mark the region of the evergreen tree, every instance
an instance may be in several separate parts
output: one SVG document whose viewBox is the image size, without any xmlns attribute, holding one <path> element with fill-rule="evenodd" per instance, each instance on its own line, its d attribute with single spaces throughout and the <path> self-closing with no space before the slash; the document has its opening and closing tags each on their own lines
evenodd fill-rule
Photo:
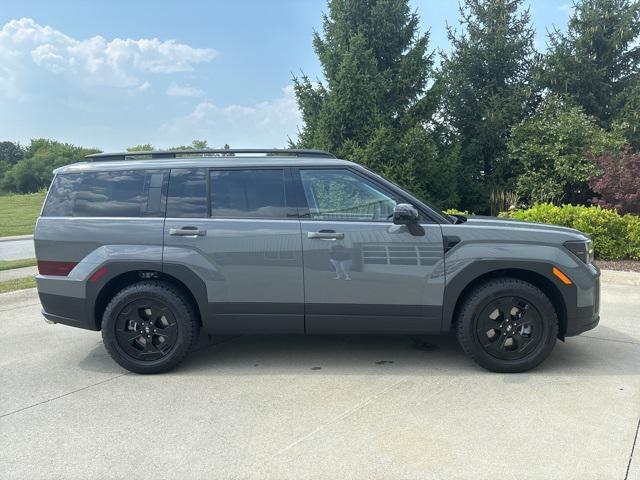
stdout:
<svg viewBox="0 0 640 480">
<path fill-rule="evenodd" d="M 637 107 L 640 103 L 638 72 L 640 57 L 640 48 L 637 41 L 640 30 L 640 3 L 632 0 L 583 0 L 575 5 L 566 34 L 555 29 L 549 36 L 550 48 L 545 60 L 543 84 L 555 93 L 569 95 L 587 114 L 596 118 L 602 127 L 609 128 L 615 120 L 628 121 L 632 136 L 636 133 L 637 111 L 630 112 L 625 106 Z"/>
<path fill-rule="evenodd" d="M 452 143 L 458 146 L 460 158 L 460 167 L 458 180 L 462 209 L 477 212 L 488 212 L 490 192 L 494 189 L 511 188 L 511 171 L 505 155 L 506 145 L 512 126 L 520 122 L 531 108 L 534 98 L 531 80 L 537 57 L 533 45 L 534 31 L 531 25 L 528 10 L 521 11 L 522 0 L 465 0 L 460 9 L 460 33 L 449 27 L 449 39 L 452 45 L 452 52 L 444 56 L 439 81 L 442 94 L 442 116 L 450 133 Z"/>
<path fill-rule="evenodd" d="M 410 10 L 407 0 L 330 0 L 329 12 L 324 18 L 322 34 L 316 33 L 313 40 L 314 48 L 322 65 L 325 82 L 312 83 L 306 75 L 293 80 L 303 123 L 298 139 L 292 146 L 300 148 L 320 148 L 332 151 L 338 156 L 364 163 L 419 194 L 439 203 L 456 204 L 454 177 L 449 166 L 440 166 L 438 144 L 429 124 L 434 108 L 433 94 L 425 93 L 432 69 L 432 55 L 428 51 L 428 35 L 418 33 L 418 16 Z M 435 184 L 439 189 L 430 189 Z"/>
</svg>

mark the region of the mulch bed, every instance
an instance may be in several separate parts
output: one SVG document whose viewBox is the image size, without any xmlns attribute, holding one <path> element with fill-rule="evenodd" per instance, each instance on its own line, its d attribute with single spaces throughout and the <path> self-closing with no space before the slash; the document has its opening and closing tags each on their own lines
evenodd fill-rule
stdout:
<svg viewBox="0 0 640 480">
<path fill-rule="evenodd" d="M 640 273 L 640 261 L 634 260 L 629 260 L 607 261 L 599 260 L 594 263 L 600 268 L 600 269 L 637 272 Z"/>
</svg>

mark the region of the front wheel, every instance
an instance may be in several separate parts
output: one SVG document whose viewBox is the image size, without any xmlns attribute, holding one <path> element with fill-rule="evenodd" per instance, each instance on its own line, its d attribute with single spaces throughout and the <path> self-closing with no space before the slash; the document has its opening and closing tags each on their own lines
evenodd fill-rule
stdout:
<svg viewBox="0 0 640 480">
<path fill-rule="evenodd" d="M 115 295 L 105 309 L 102 322 L 102 335 L 104 344 L 111 357 L 119 364 L 127 370 L 138 373 L 158 373 L 170 370 L 182 361 L 197 340 L 199 329 L 199 323 L 192 304 L 181 291 L 164 282 L 156 281 L 145 281 L 128 286 Z"/>
<path fill-rule="evenodd" d="M 464 299 L 457 318 L 456 331 L 458 340 L 463 350 L 479 365 L 491 371 L 507 373 L 523 372 L 535 367 L 548 357 L 554 347 L 558 333 L 558 319 L 554 306 L 545 294 L 535 286 L 519 279 L 509 278 L 502 278 L 487 281 L 478 286 Z"/>
</svg>

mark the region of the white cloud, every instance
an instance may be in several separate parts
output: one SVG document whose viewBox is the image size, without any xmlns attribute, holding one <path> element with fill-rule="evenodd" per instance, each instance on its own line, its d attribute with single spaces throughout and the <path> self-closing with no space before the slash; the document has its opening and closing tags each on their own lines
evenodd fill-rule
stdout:
<svg viewBox="0 0 640 480">
<path fill-rule="evenodd" d="M 211 61 L 219 52 L 210 48 L 196 48 L 170 40 L 162 41 L 156 38 L 135 40 L 118 38 L 108 41 L 100 36 L 79 40 L 71 37 L 49 26 L 42 26 L 29 17 L 10 21 L 4 25 L 0 31 L 0 63 L 4 68 L 0 72 L 0 83 L 5 95 L 21 88 L 17 80 L 31 68 L 40 68 L 61 76 L 67 80 L 86 84 L 124 88 L 140 88 L 144 90 L 147 83 L 146 77 L 150 74 L 166 74 L 193 70 L 194 65 Z"/>
<path fill-rule="evenodd" d="M 572 3 L 567 3 L 563 4 L 560 4 L 557 8 L 557 10 L 561 11 L 567 14 L 573 13 L 572 12 L 574 7 Z"/>
<path fill-rule="evenodd" d="M 220 145 L 227 143 L 235 147 L 270 147 L 286 145 L 287 136 L 294 138 L 297 132 L 297 126 L 300 122 L 300 114 L 298 109 L 293 87 L 289 85 L 282 90 L 282 96 L 272 101 L 267 101 L 248 106 L 234 104 L 222 107 L 207 101 L 199 103 L 188 115 L 178 118 L 162 127 L 161 132 L 165 141 L 176 143 L 188 141 L 193 138 L 204 138 L 209 139 L 211 144 Z M 280 145 L 273 145 L 274 140 Z"/>
<path fill-rule="evenodd" d="M 170 96 L 189 97 L 196 97 L 201 96 L 205 93 L 201 90 L 193 87 L 176 85 L 178 84 L 172 82 L 166 90 L 166 94 Z"/>
</svg>

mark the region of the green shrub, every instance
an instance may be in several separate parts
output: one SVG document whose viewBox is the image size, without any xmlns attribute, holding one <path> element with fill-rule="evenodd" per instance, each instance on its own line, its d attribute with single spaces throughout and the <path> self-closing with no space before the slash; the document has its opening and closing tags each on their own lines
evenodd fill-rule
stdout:
<svg viewBox="0 0 640 480">
<path fill-rule="evenodd" d="M 616 260 L 629 258 L 640 259 L 640 217 L 629 214 L 622 216 L 615 211 L 602 208 L 598 206 L 579 206 L 569 205 L 557 206 L 550 204 L 539 204 L 529 209 L 512 212 L 507 216 L 521 220 L 560 225 L 576 229 L 586 234 L 593 240 L 596 258 L 603 260 Z"/>
<path fill-rule="evenodd" d="M 636 260 L 640 260 L 640 217 L 631 214 L 627 214 L 622 217 L 625 219 L 627 228 L 627 240 L 629 243 L 628 247 L 629 257 Z"/>
<path fill-rule="evenodd" d="M 467 211 L 463 211 L 453 208 L 448 209 L 442 210 L 445 211 L 443 212 L 449 215 L 460 215 L 467 216 L 472 215 Z"/>
</svg>

